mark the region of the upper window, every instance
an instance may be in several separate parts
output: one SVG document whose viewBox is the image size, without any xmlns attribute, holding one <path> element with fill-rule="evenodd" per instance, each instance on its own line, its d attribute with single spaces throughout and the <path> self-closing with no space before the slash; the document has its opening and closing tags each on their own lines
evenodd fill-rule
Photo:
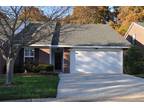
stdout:
<svg viewBox="0 0 144 108">
<path fill-rule="evenodd" d="M 24 57 L 34 57 L 34 51 L 35 53 L 34 49 L 35 48 L 24 48 Z"/>
</svg>

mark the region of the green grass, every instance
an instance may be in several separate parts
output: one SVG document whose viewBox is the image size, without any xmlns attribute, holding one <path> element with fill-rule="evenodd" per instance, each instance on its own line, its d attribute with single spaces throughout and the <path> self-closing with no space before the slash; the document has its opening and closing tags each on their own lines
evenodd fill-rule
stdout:
<svg viewBox="0 0 144 108">
<path fill-rule="evenodd" d="M 13 85 L 9 87 L 4 85 L 5 80 L 5 76 L 0 76 L 0 100 L 9 100 L 20 99 L 37 98 L 41 98 L 56 97 L 57 91 L 57 86 L 59 81 L 59 77 L 56 75 L 15 75 L 13 81 Z"/>
</svg>

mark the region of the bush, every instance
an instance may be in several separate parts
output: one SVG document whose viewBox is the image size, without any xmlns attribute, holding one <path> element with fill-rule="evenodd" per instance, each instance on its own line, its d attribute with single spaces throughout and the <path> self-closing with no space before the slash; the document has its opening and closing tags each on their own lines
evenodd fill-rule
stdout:
<svg viewBox="0 0 144 108">
<path fill-rule="evenodd" d="M 47 72 L 54 72 L 54 66 L 50 64 L 41 64 L 37 65 L 28 63 L 23 66 L 17 65 L 14 66 L 14 73 L 24 73 L 25 69 L 26 70 L 29 72 L 36 72 L 36 73 L 44 71 Z M 4 74 L 6 71 L 6 66 L 4 66 Z"/>
<path fill-rule="evenodd" d="M 24 66 L 15 65 L 14 68 L 14 73 L 23 73 L 25 70 Z"/>
<path fill-rule="evenodd" d="M 23 73 L 25 71 L 24 66 L 16 65 L 14 65 L 14 73 Z M 3 74 L 7 73 L 6 72 L 6 65 L 4 65 L 3 70 Z"/>
<path fill-rule="evenodd" d="M 35 67 L 34 71 L 37 72 L 44 71 L 49 72 L 53 72 L 54 70 L 54 66 L 50 64 L 39 64 L 39 65 Z"/>
<path fill-rule="evenodd" d="M 126 56 L 125 54 L 124 63 L 124 73 L 129 74 L 144 74 L 144 57 L 142 51 L 138 48 L 133 46 L 133 47 L 128 50 Z"/>
<path fill-rule="evenodd" d="M 35 70 L 35 66 L 36 68 L 35 64 L 28 63 L 24 65 L 24 69 L 25 69 L 29 72 L 34 72 Z"/>
</svg>

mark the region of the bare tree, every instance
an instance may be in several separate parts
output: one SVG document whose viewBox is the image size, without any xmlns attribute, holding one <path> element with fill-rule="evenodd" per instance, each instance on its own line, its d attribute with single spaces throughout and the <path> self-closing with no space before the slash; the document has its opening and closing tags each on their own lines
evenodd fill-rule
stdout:
<svg viewBox="0 0 144 108">
<path fill-rule="evenodd" d="M 31 11 L 30 7 L 23 7 L 16 6 L 12 7 L 0 7 L 0 11 L 2 14 L 0 20 L 0 53 L 5 61 L 6 61 L 6 84 L 8 85 L 12 83 L 14 67 L 15 60 L 19 52 L 19 50 L 25 46 L 28 46 L 37 42 L 49 36 L 53 33 L 52 26 L 57 20 L 59 20 L 65 16 L 69 11 L 70 7 L 44 7 L 48 18 L 49 19 L 45 22 L 43 22 L 35 24 L 35 26 L 31 27 L 33 24 L 29 22 L 29 16 L 28 12 L 24 12 L 29 8 L 29 12 Z M 25 13 L 24 18 L 22 18 L 20 17 L 22 13 Z"/>
</svg>

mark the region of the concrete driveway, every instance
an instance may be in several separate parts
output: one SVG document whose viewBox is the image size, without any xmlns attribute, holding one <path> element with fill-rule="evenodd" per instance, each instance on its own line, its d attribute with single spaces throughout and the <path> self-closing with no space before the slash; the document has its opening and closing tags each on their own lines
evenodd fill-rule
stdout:
<svg viewBox="0 0 144 108">
<path fill-rule="evenodd" d="M 95 74 L 80 74 L 74 73 L 72 74 L 60 74 L 60 82 L 58 88 L 58 92 L 57 99 L 54 101 L 144 101 L 144 79 L 135 77 L 133 76 L 121 74 L 115 74 L 117 75 L 111 74 L 105 74 L 101 75 Z"/>
</svg>

